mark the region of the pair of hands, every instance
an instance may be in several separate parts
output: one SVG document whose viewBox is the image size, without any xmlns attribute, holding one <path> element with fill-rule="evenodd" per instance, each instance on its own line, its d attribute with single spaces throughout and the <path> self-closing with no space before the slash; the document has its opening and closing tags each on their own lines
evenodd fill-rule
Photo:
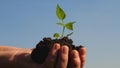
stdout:
<svg viewBox="0 0 120 68">
<path fill-rule="evenodd" d="M 24 67 L 21 68 L 67 68 L 69 52 L 69 48 L 66 46 L 60 46 L 60 44 L 54 44 L 52 48 L 49 53 L 48 57 L 47 58 L 43 64 L 38 64 L 31 60 L 30 55 L 32 50 L 28 51 L 28 55 L 27 53 L 19 55 L 19 52 L 17 56 L 16 54 L 16 59 L 17 57 L 16 61 L 19 62 L 20 60 L 20 64 Z M 83 47 L 78 50 L 80 51 L 74 50 L 73 49 L 70 53 L 70 57 L 71 61 L 69 67 L 70 68 L 83 68 L 86 58 L 86 49 Z M 59 56 L 58 61 L 59 62 L 55 62 L 57 56 L 58 50 L 60 54 Z"/>
<path fill-rule="evenodd" d="M 86 49 L 84 47 L 80 48 L 79 47 L 79 51 L 75 50 L 72 50 L 69 55 L 69 48 L 66 46 L 60 46 L 60 44 L 54 44 L 50 51 L 48 56 L 43 64 L 38 64 L 33 61 L 32 62 L 31 55 L 32 49 L 27 49 L 19 48 L 2 46 L 0 48 L 0 68 L 67 68 L 68 60 L 68 56 L 70 55 L 70 57 L 71 61 L 69 66 L 68 68 L 83 68 L 86 58 Z M 59 57 L 57 62 L 56 63 L 56 58 L 59 51 Z"/>
</svg>

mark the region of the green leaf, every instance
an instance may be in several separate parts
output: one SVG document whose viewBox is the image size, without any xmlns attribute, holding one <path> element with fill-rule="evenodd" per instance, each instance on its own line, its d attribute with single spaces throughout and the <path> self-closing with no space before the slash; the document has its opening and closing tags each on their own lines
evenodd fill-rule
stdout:
<svg viewBox="0 0 120 68">
<path fill-rule="evenodd" d="M 63 23 L 55 23 L 57 24 L 64 27 L 66 25 Z"/>
<path fill-rule="evenodd" d="M 56 11 L 56 17 L 57 15 L 58 19 L 63 20 L 65 19 L 66 15 L 63 9 L 58 5 L 57 4 Z"/>
<path fill-rule="evenodd" d="M 66 35 L 67 37 L 72 35 L 74 33 L 72 32 Z"/>
<path fill-rule="evenodd" d="M 67 28 L 69 30 L 73 30 L 73 24 L 76 22 L 67 22 L 69 23 L 65 24 L 65 28 Z"/>
<path fill-rule="evenodd" d="M 60 36 L 59 33 L 55 33 L 53 36 L 53 37 L 58 38 Z"/>
</svg>

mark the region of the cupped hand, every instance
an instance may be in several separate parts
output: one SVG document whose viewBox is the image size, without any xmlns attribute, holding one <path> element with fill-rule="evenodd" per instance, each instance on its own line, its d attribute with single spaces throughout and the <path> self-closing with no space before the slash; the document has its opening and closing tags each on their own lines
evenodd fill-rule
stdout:
<svg viewBox="0 0 120 68">
<path fill-rule="evenodd" d="M 54 66 L 57 55 L 57 53 L 58 53 L 60 49 L 60 45 L 58 44 L 54 44 L 51 50 L 50 51 L 48 56 L 43 64 L 38 64 L 33 61 L 32 60 L 30 56 L 31 56 L 31 54 L 32 50 L 21 50 L 17 51 L 16 55 L 15 55 L 13 60 L 15 61 L 13 61 L 17 66 L 15 67 L 20 68 L 54 68 L 55 64 Z"/>
</svg>

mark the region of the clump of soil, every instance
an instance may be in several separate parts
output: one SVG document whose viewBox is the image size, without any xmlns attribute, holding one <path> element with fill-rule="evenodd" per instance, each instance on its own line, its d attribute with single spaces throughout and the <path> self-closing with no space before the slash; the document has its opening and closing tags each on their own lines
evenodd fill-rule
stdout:
<svg viewBox="0 0 120 68">
<path fill-rule="evenodd" d="M 48 54 L 50 50 L 50 49 L 54 43 L 58 43 L 62 46 L 63 45 L 67 45 L 68 46 L 70 51 L 74 49 L 78 50 L 81 46 L 77 46 L 73 45 L 73 43 L 72 39 L 67 38 L 69 37 L 64 37 L 60 39 L 52 39 L 49 37 L 45 37 L 47 38 L 42 38 L 44 39 L 40 41 L 36 46 L 36 48 L 34 48 L 31 54 L 31 56 L 32 60 L 36 62 L 37 63 L 42 64 L 45 60 L 48 55 Z M 57 60 L 57 59 L 56 58 L 56 60 Z M 70 59 L 69 60 L 70 62 Z"/>
</svg>

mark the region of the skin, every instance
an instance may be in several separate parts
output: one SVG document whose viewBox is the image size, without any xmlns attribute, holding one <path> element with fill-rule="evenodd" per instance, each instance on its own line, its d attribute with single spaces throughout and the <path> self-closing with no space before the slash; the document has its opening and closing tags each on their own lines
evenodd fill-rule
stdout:
<svg viewBox="0 0 120 68">
<path fill-rule="evenodd" d="M 0 46 L 0 68 L 11 68 L 9 67 L 14 68 L 67 68 L 68 60 L 69 48 L 66 46 L 61 46 L 60 48 L 60 45 L 56 43 L 56 44 L 53 45 L 52 49 L 51 49 L 47 58 L 43 64 L 38 64 L 32 61 L 30 57 L 30 55 L 32 51 L 32 49 L 28 49 L 18 48 L 6 46 Z M 83 68 L 84 64 L 85 64 L 86 56 L 86 48 L 83 47 L 78 50 L 80 51 L 74 50 L 73 49 L 70 53 L 70 57 L 71 61 L 70 64 L 70 68 Z M 55 62 L 56 57 L 57 57 L 57 53 L 61 54 L 59 56 L 58 62 Z M 55 66 L 54 62 L 55 63 L 57 64 Z"/>
</svg>

